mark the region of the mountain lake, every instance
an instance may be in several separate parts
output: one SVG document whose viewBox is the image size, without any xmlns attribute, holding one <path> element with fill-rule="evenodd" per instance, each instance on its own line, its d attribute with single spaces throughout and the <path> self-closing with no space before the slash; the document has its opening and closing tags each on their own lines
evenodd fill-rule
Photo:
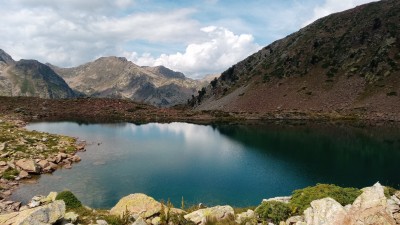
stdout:
<svg viewBox="0 0 400 225">
<path fill-rule="evenodd" d="M 183 196 L 186 206 L 201 203 L 209 206 L 223 204 L 240 207 L 257 205 L 265 198 L 290 195 L 293 190 L 321 183 L 330 183 L 345 187 L 361 187 L 370 186 L 377 182 L 399 188 L 400 182 L 400 134 L 398 126 L 351 126 L 342 124 L 296 123 L 285 125 L 274 123 L 261 123 L 250 125 L 198 125 L 186 123 L 154 123 L 139 125 L 128 123 L 104 124 L 90 124 L 71 122 L 43 122 L 29 124 L 26 129 L 72 136 L 87 141 L 87 151 L 77 153 L 83 160 L 73 165 L 73 169 L 60 169 L 51 174 L 43 174 L 37 180 L 24 183 L 13 193 L 12 199 L 26 203 L 36 194 L 46 195 L 51 191 L 71 190 L 85 205 L 97 208 L 111 208 L 124 196 L 134 193 L 144 193 L 158 200 L 170 201 L 179 208 Z"/>
</svg>

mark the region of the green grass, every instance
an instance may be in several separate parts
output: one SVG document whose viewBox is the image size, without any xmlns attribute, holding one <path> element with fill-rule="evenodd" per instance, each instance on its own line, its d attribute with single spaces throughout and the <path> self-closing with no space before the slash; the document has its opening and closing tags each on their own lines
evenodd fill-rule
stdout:
<svg viewBox="0 0 400 225">
<path fill-rule="evenodd" d="M 10 168 L 11 169 L 7 169 L 2 175 L 3 178 L 8 180 L 12 180 L 13 179 L 19 174 L 18 170 Z"/>
</svg>

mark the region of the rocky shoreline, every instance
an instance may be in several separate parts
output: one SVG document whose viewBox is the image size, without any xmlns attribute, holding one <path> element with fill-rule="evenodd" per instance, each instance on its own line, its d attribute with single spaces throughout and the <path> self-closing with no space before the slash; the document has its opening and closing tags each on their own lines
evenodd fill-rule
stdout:
<svg viewBox="0 0 400 225">
<path fill-rule="evenodd" d="M 132 194 L 124 197 L 110 210 L 96 210 L 83 205 L 70 193 L 58 194 L 53 192 L 46 196 L 35 196 L 29 204 L 21 207 L 19 211 L 0 215 L 0 224 L 7 225 L 38 224 L 37 225 L 57 224 L 70 225 L 81 224 L 104 225 L 191 225 L 306 225 L 362 225 L 366 224 L 377 225 L 393 225 L 400 224 L 400 191 L 395 191 L 389 195 L 386 188 L 378 182 L 373 186 L 362 189 L 361 194 L 351 203 L 344 206 L 331 197 L 313 200 L 307 209 L 294 216 L 290 213 L 284 216 L 283 208 L 275 208 L 265 211 L 267 205 L 290 204 L 291 197 L 280 197 L 264 200 L 257 208 L 237 213 L 234 208 L 228 205 L 223 206 L 205 207 L 201 205 L 187 209 L 185 209 L 183 203 L 181 209 L 175 208 L 169 201 L 165 204 L 141 193 Z"/>
<path fill-rule="evenodd" d="M 9 198 L 14 190 L 18 187 L 21 181 L 31 179 L 33 175 L 38 175 L 46 173 L 51 173 L 59 168 L 69 169 L 72 168 L 72 164 L 81 161 L 80 157 L 75 153 L 85 150 L 86 142 L 79 142 L 74 138 L 34 131 L 28 131 L 23 127 L 27 124 L 20 120 L 0 117 L 0 177 L 0 213 L 18 211 L 21 206 L 20 202 L 10 201 Z"/>
</svg>

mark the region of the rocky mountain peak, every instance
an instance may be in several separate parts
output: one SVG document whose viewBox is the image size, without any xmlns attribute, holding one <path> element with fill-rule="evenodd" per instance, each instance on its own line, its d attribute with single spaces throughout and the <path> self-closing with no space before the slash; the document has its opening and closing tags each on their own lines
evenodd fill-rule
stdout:
<svg viewBox="0 0 400 225">
<path fill-rule="evenodd" d="M 150 67 L 142 67 L 145 68 L 147 70 L 159 75 L 169 78 L 185 79 L 186 78 L 184 74 L 183 73 L 174 71 L 168 68 L 161 65 L 162 66 Z"/>
<path fill-rule="evenodd" d="M 4 50 L 0 49 L 0 63 L 1 61 L 9 65 L 14 64 L 15 62 L 10 55 L 5 52 Z"/>
</svg>

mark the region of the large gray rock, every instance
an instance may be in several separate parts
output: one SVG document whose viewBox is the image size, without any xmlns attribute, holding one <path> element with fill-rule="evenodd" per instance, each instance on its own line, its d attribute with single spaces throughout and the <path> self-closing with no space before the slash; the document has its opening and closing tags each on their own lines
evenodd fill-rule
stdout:
<svg viewBox="0 0 400 225">
<path fill-rule="evenodd" d="M 375 186 L 364 188 L 363 192 L 354 202 L 348 213 L 348 215 L 345 222 L 350 221 L 346 224 L 377 224 L 394 225 L 396 224 L 389 210 L 388 203 L 386 198 L 384 194 L 384 188 L 379 182 L 374 185 Z"/>
<path fill-rule="evenodd" d="M 119 216 L 123 216 L 126 210 L 128 211 L 130 215 L 138 215 L 144 218 L 147 218 L 152 216 L 155 214 L 159 213 L 161 210 L 161 203 L 148 196 L 144 194 L 138 193 L 134 194 L 132 194 L 124 197 L 110 210 L 110 214 Z"/>
<path fill-rule="evenodd" d="M 37 174 L 40 173 L 40 167 L 34 160 L 30 159 L 21 159 L 15 162 L 16 166 L 17 166 L 23 170 L 29 173 L 33 173 Z"/>
<path fill-rule="evenodd" d="M 311 207 L 310 207 L 304 211 L 305 220 L 306 224 L 313 225 L 330 225 L 339 224 L 339 221 L 345 217 L 347 213 L 341 204 L 333 199 L 328 197 L 323 199 L 317 200 L 311 202 Z"/>
<path fill-rule="evenodd" d="M 190 220 L 195 223 L 198 224 L 204 225 L 206 222 L 208 218 L 212 218 L 218 221 L 219 221 L 230 218 L 234 218 L 234 211 L 232 207 L 227 205 L 225 206 L 217 206 L 209 208 L 201 209 L 198 210 L 184 216 L 185 220 Z"/>
<path fill-rule="evenodd" d="M 351 206 L 346 206 L 346 209 L 334 200 L 329 198 L 313 201 L 310 208 L 304 211 L 305 221 L 308 225 L 382 225 L 395 225 L 396 223 L 394 219 L 387 200 L 384 194 L 384 187 L 377 182 L 374 186 L 365 188 L 363 189 L 363 193 L 355 200 Z"/>
<path fill-rule="evenodd" d="M 5 225 L 50 225 L 63 218 L 65 214 L 65 202 L 61 201 L 56 201 L 47 205 L 46 205 L 31 209 L 28 209 L 23 211 L 0 215 L 0 224 Z"/>
</svg>

